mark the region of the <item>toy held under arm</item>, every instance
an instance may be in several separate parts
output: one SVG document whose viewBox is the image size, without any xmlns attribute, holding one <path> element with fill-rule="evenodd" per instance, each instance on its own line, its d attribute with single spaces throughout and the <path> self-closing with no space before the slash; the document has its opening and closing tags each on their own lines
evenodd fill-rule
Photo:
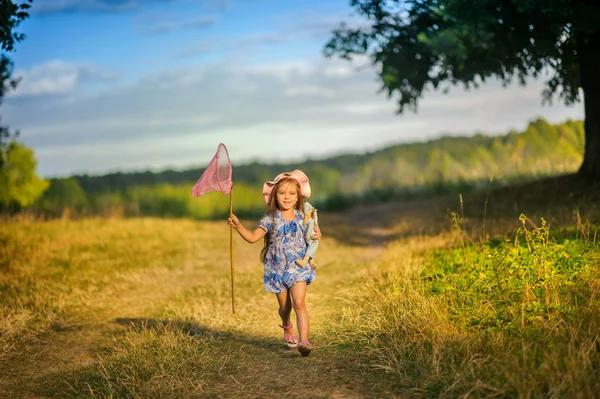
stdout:
<svg viewBox="0 0 600 399">
<path fill-rule="evenodd" d="M 317 268 L 314 258 L 318 245 L 318 240 L 313 239 L 314 230 L 318 227 L 318 218 L 317 209 L 312 207 L 307 201 L 305 204 L 304 211 L 305 215 L 303 221 L 304 233 L 304 237 L 308 247 L 307 248 L 304 258 L 296 260 L 296 263 L 303 268 L 308 263 L 313 270 Z"/>
</svg>

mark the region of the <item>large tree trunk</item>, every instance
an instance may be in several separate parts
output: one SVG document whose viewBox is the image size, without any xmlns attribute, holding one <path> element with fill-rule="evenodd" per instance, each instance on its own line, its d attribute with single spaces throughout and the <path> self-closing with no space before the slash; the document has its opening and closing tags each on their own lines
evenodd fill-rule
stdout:
<svg viewBox="0 0 600 399">
<path fill-rule="evenodd" d="M 584 92 L 585 130 L 585 148 L 584 159 L 579 171 L 580 175 L 596 180 L 600 180 L 600 29 L 590 35 L 582 35 L 578 37 L 578 42 L 577 46 L 580 65 L 581 83 Z"/>
</svg>

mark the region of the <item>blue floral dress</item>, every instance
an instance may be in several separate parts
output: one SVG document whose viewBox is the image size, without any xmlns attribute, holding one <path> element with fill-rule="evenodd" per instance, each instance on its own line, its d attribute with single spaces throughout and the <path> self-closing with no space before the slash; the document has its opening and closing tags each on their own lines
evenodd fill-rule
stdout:
<svg viewBox="0 0 600 399">
<path fill-rule="evenodd" d="M 307 285 L 316 279 L 316 271 L 311 269 L 308 263 L 304 268 L 297 265 L 295 261 L 304 257 L 307 247 L 302 226 L 303 213 L 294 209 L 295 218 L 287 222 L 281 212 L 277 211 L 263 217 L 259 223 L 259 227 L 263 228 L 270 236 L 270 244 L 264 260 L 264 287 L 267 292 L 279 293 L 291 288 L 297 281 L 306 281 Z"/>
</svg>

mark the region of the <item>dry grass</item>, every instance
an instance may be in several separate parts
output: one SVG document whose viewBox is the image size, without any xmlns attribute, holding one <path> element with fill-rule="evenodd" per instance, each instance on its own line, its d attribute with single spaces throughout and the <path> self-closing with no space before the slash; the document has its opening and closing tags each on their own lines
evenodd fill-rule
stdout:
<svg viewBox="0 0 600 399">
<path fill-rule="evenodd" d="M 307 367 L 307 361 L 314 365 L 304 371 L 315 381 L 311 396 L 326 392 L 349 393 L 349 386 L 360 389 L 360 381 L 339 374 L 339 357 L 328 357 L 327 338 L 324 331 L 330 318 L 335 318 L 344 303 L 344 293 L 349 281 L 364 278 L 373 265 L 367 263 L 383 250 L 349 246 L 330 238 L 324 238 L 319 251 L 319 274 L 307 300 L 313 324 L 313 339 L 320 349 L 308 359 L 301 359 L 297 352 L 283 349 L 275 298 L 262 289 L 262 269 L 258 261 L 261 244 L 249 245 L 235 236 L 236 314 L 231 313 L 229 246 L 229 229 L 226 223 L 194 222 L 186 220 L 134 219 L 48 221 L 19 220 L 1 225 L 2 249 L 2 328 L 3 360 L 0 364 L 0 391 L 9 392 L 11 397 L 75 396 L 106 397 L 192 396 L 208 394 L 227 397 L 239 397 L 248 392 L 264 397 L 277 396 L 283 391 L 292 397 L 307 392 L 302 379 L 295 382 L 281 378 L 281 370 L 290 367 L 290 373 Z M 340 386 L 329 387 L 330 380 L 340 380 Z"/>
<path fill-rule="evenodd" d="M 0 228 L 0 239 L 3 244 L 0 248 L 1 281 L 3 289 L 0 343 L 2 348 L 1 356 L 5 357 L 16 342 L 29 336 L 83 322 L 99 310 L 97 304 L 105 304 L 104 300 L 144 282 L 143 274 L 152 274 L 154 269 L 174 269 L 186 264 L 193 241 L 187 239 L 201 230 L 191 222 L 183 222 L 176 224 L 158 220 L 114 220 L 92 219 L 74 222 L 62 220 L 46 222 L 22 221 L 2 224 Z"/>
<path fill-rule="evenodd" d="M 570 319 L 556 312 L 543 319 L 538 329 L 524 329 L 518 339 L 505 330 L 483 330 L 466 322 L 503 311 L 491 293 L 470 298 L 478 307 L 463 308 L 468 290 L 432 294 L 430 282 L 437 269 L 447 267 L 446 276 L 460 276 L 464 267 L 485 267 L 485 260 L 520 223 L 514 212 L 527 208 L 504 206 L 516 200 L 491 193 L 486 211 L 486 231 L 495 241 L 481 236 L 484 198 L 466 197 L 462 209 L 458 196 L 358 208 L 343 215 L 320 214 L 325 236 L 318 251 L 318 279 L 309 288 L 307 303 L 311 317 L 311 335 L 318 349 L 306 359 L 282 346 L 275 297 L 264 292 L 258 256 L 262 245 L 249 245 L 235 236 L 236 314 L 231 313 L 229 230 L 225 222 L 195 222 L 188 220 L 132 219 L 101 219 L 44 221 L 12 220 L 0 225 L 1 334 L 0 391 L 9 397 L 322 397 L 538 397 L 592 397 L 597 387 L 599 314 L 593 310 L 600 283 L 588 274 L 586 292 L 555 285 L 551 298 L 569 304 L 563 292 L 573 292 L 587 300 Z M 593 206 L 570 208 L 568 203 L 560 205 L 555 213 L 539 212 L 551 222 L 557 239 L 545 247 L 573 255 L 593 247 L 598 228 L 593 218 L 598 209 Z M 545 266 L 567 259 L 546 251 L 532 263 Z M 541 224 L 537 215 L 528 225 L 531 232 Z M 514 304 L 531 304 L 535 298 L 520 297 Z M 591 268 L 599 257 L 583 258 Z"/>
</svg>

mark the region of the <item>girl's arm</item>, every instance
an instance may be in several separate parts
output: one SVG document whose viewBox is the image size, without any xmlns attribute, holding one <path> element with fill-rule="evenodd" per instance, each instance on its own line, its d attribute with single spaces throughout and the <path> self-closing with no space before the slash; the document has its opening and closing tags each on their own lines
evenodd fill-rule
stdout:
<svg viewBox="0 0 600 399">
<path fill-rule="evenodd" d="M 266 232 L 263 228 L 259 227 L 252 231 L 245 228 L 236 216 L 233 213 L 228 219 L 228 224 L 236 229 L 242 238 L 249 243 L 254 243 L 256 242 L 265 236 Z"/>
</svg>

